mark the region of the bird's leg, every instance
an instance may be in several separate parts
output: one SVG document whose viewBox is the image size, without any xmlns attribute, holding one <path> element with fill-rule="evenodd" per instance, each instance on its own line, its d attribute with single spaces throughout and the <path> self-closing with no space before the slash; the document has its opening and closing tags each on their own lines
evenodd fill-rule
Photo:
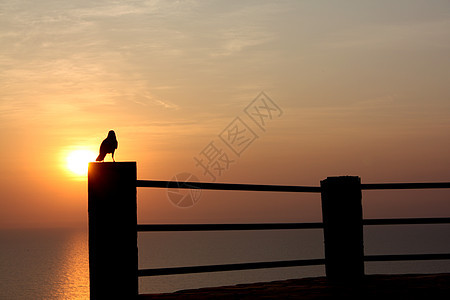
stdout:
<svg viewBox="0 0 450 300">
<path fill-rule="evenodd" d="M 114 152 L 113 151 L 112 156 L 113 162 L 115 162 L 114 156 Z"/>
</svg>

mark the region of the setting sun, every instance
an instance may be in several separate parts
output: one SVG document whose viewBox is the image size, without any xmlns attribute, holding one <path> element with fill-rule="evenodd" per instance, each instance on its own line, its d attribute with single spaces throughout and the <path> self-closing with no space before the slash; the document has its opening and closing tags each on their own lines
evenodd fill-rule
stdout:
<svg viewBox="0 0 450 300">
<path fill-rule="evenodd" d="M 97 155 L 95 152 L 88 150 L 75 150 L 71 152 L 70 152 L 68 156 L 67 157 L 67 168 L 72 172 L 78 175 L 86 175 L 87 173 L 88 167 L 88 163 L 94 161 Z"/>
</svg>

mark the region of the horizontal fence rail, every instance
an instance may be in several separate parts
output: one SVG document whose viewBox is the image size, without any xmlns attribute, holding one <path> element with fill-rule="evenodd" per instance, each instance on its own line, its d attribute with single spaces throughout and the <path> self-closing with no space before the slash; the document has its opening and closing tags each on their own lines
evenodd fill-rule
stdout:
<svg viewBox="0 0 450 300">
<path fill-rule="evenodd" d="M 138 225 L 137 230 L 142 232 L 143 231 L 219 231 L 242 230 L 275 230 L 298 229 L 310 229 L 323 228 L 323 223 L 253 223 L 251 224 L 142 224 Z"/>
<path fill-rule="evenodd" d="M 450 224 L 450 218 L 397 218 L 393 219 L 364 219 L 363 221 L 363 225 L 403 225 L 426 224 Z"/>
<path fill-rule="evenodd" d="M 305 260 L 294 260 L 282 261 L 264 262 L 242 263 L 230 264 L 212 265 L 198 266 L 178 267 L 164 268 L 146 269 L 142 269 L 138 271 L 138 276 L 150 276 L 171 275 L 182 274 L 195 273 L 216 272 L 231 271 L 244 270 L 259 269 L 274 268 L 306 266 L 321 265 L 325 264 L 325 259 L 307 259 Z"/>
<path fill-rule="evenodd" d="M 293 260 L 283 261 L 262 262 L 244 263 L 228 264 L 212 265 L 196 266 L 176 267 L 162 268 L 142 269 L 138 271 L 138 276 L 143 277 L 170 275 L 176 275 L 196 273 L 217 272 L 245 270 L 259 269 L 276 268 L 291 267 L 310 266 L 325 265 L 325 258 L 320 258 L 318 259 Z M 364 261 L 367 262 L 407 261 L 428 260 L 446 260 L 450 259 L 450 253 L 441 253 L 439 254 L 411 254 L 389 255 L 364 255 Z"/>
<path fill-rule="evenodd" d="M 246 184 L 220 183 L 198 182 L 161 181 L 151 180 L 136 180 L 136 187 L 168 188 L 194 189 L 215 190 L 254 191 L 288 192 L 299 192 L 320 193 L 322 188 L 315 186 L 296 186 L 274 185 Z M 441 189 L 450 188 L 450 182 L 437 182 L 433 183 L 375 183 L 361 184 L 361 190 L 389 190 L 412 189 Z"/>
<path fill-rule="evenodd" d="M 438 254 L 410 254 L 388 255 L 368 255 L 364 256 L 364 260 L 368 262 L 378 262 L 383 261 L 381 262 L 392 261 L 406 261 L 415 260 L 413 261 L 420 260 L 446 260 L 450 259 L 450 253 L 442 253 Z"/>
<path fill-rule="evenodd" d="M 437 183 L 390 183 L 368 184 L 361 184 L 361 189 L 364 190 L 389 190 L 396 189 L 394 190 L 403 189 L 435 189 L 450 188 L 450 182 L 439 182 Z"/>
<path fill-rule="evenodd" d="M 137 225 L 137 231 L 142 232 L 171 231 L 223 231 L 246 230 L 278 230 L 301 229 L 323 229 L 323 223 L 317 222 L 312 222 L 310 223 L 266 223 L 222 224 L 141 224 Z M 450 224 L 450 218 L 399 218 L 395 219 L 363 219 L 363 225 L 403 225 L 426 224 Z"/>
<path fill-rule="evenodd" d="M 321 189 L 320 187 L 308 186 L 295 186 L 273 185 L 245 184 L 219 183 L 197 182 L 164 181 L 142 180 L 136 180 L 136 186 L 139 187 L 167 188 L 195 189 L 209 190 L 250 191 L 282 192 L 297 192 L 320 193 Z"/>
</svg>

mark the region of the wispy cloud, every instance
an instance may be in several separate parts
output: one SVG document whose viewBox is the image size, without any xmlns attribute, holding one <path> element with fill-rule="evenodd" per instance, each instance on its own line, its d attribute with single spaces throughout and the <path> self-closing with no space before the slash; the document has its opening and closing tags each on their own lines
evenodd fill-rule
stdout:
<svg viewBox="0 0 450 300">
<path fill-rule="evenodd" d="M 274 40 L 273 33 L 267 32 L 264 28 L 260 28 L 252 26 L 247 26 L 245 27 L 239 27 L 229 28 L 219 31 L 217 38 L 217 49 L 213 49 L 209 56 L 216 57 L 225 56 L 229 56 L 240 53 L 250 47 L 255 47 L 270 42 Z"/>
<path fill-rule="evenodd" d="M 149 92 L 144 90 L 145 91 L 141 91 L 134 94 L 131 100 L 132 101 L 146 107 L 151 106 L 159 106 L 165 109 L 172 110 L 176 110 L 180 109 L 179 105 L 175 104 L 170 101 L 161 99 L 156 97 L 156 96 Z"/>
</svg>

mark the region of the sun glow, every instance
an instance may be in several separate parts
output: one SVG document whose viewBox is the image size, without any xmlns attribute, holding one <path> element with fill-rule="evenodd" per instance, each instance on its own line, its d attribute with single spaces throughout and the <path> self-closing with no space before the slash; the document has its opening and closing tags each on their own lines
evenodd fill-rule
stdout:
<svg viewBox="0 0 450 300">
<path fill-rule="evenodd" d="M 75 150 L 71 152 L 70 152 L 66 159 L 67 161 L 67 168 L 72 172 L 77 175 L 86 175 L 88 170 L 88 163 L 94 161 L 95 161 L 97 155 L 95 152 L 88 150 Z"/>
</svg>

